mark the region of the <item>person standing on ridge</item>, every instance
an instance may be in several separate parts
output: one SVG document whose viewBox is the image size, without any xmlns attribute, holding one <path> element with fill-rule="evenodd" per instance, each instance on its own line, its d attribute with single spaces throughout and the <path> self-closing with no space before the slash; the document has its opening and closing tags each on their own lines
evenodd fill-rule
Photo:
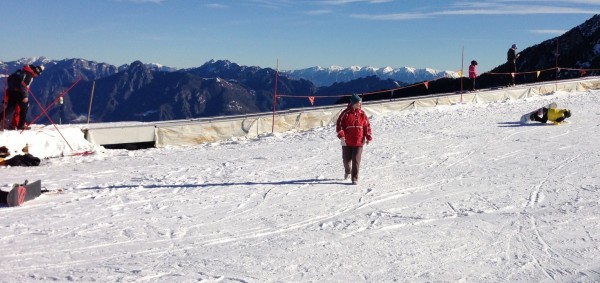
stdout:
<svg viewBox="0 0 600 283">
<path fill-rule="evenodd" d="M 509 82 L 508 86 L 516 86 L 515 82 L 516 68 L 516 62 L 517 58 L 521 55 L 517 52 L 517 45 L 513 44 L 507 53 L 507 60 L 509 76 Z"/>
<path fill-rule="evenodd" d="M 336 122 L 336 133 L 341 142 L 342 148 L 342 156 L 345 173 L 344 178 L 345 180 L 351 177 L 352 184 L 356 185 L 358 183 L 361 158 L 363 149 L 363 145 L 368 144 L 372 139 L 372 134 L 370 122 L 366 114 L 361 108 L 362 104 L 362 99 L 356 94 L 352 94 L 351 100 L 346 109 L 342 111 Z"/>
<path fill-rule="evenodd" d="M 19 107 L 19 120 L 16 128 L 20 130 L 27 129 L 30 127 L 26 124 L 26 118 L 28 110 L 29 101 L 28 96 L 29 89 L 33 79 L 39 76 L 43 72 L 44 68 L 43 66 L 26 65 L 9 76 L 7 80 L 7 88 L 6 95 L 8 99 L 6 107 L 0 115 L 0 119 L 9 119 L 17 106 Z M 14 129 L 12 123 L 7 123 L 10 129 Z M 2 121 L 3 126 L 5 121 Z"/>
<path fill-rule="evenodd" d="M 476 89 L 476 85 L 477 71 L 476 67 L 478 64 L 478 62 L 472 59 L 471 64 L 469 67 L 469 77 L 471 81 L 471 91 L 475 91 Z"/>
</svg>

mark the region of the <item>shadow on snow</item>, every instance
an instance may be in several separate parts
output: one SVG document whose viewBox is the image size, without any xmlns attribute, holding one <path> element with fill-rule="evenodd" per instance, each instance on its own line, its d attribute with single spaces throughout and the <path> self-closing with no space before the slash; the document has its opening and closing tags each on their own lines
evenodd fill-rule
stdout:
<svg viewBox="0 0 600 283">
<path fill-rule="evenodd" d="M 552 124 L 538 123 L 526 123 L 524 124 L 520 122 L 500 122 L 498 123 L 499 127 L 522 127 L 539 126 L 543 126 L 550 125 Z"/>
<path fill-rule="evenodd" d="M 78 190 L 92 190 L 115 189 L 122 189 L 143 188 L 148 189 L 171 188 L 198 188 L 221 187 L 246 186 L 269 185 L 301 185 L 324 184 L 352 185 L 350 182 L 346 182 L 336 179 L 307 179 L 305 180 L 275 181 L 271 182 L 250 182 L 228 183 L 215 183 L 193 184 L 175 184 L 171 185 L 167 184 L 163 185 L 120 185 L 101 187 L 75 188 Z"/>
</svg>

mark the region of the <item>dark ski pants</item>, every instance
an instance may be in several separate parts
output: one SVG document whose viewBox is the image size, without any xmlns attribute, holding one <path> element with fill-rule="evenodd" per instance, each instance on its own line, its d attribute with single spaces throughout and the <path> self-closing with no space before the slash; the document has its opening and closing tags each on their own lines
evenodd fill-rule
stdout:
<svg viewBox="0 0 600 283">
<path fill-rule="evenodd" d="M 515 81 L 516 71 L 516 63 L 514 62 L 508 62 L 508 67 L 509 85 L 515 85 Z M 515 75 L 515 76 L 513 76 L 513 72 Z"/>
<path fill-rule="evenodd" d="M 548 120 L 548 108 L 541 108 L 540 110 L 542 110 L 542 117 L 539 117 L 539 109 L 538 111 L 538 112 L 534 112 L 531 116 L 532 120 L 537 121 L 542 123 L 546 123 Z"/>
<path fill-rule="evenodd" d="M 0 190 L 0 203 L 7 203 L 5 204 L 9 203 L 7 201 L 7 197 L 9 192 Z"/>
<path fill-rule="evenodd" d="M 362 146 L 343 146 L 342 149 L 343 165 L 344 163 L 345 174 L 351 174 L 352 181 L 358 181 L 360 163 L 362 154 L 363 148 Z"/>
<path fill-rule="evenodd" d="M 4 118 L 11 121 L 8 123 L 4 123 L 5 126 L 10 128 L 12 123 L 12 119 L 11 118 L 16 107 L 18 105 L 20 109 L 19 116 L 19 122 L 17 126 L 18 129 L 22 129 L 25 127 L 27 111 L 28 111 L 28 102 L 23 102 L 23 100 L 26 96 L 19 91 L 7 91 L 8 101 L 6 105 L 6 109 L 2 109 L 5 111 L 0 112 L 0 121 Z M 4 101 L 3 104 L 1 107 L 4 107 Z"/>
</svg>

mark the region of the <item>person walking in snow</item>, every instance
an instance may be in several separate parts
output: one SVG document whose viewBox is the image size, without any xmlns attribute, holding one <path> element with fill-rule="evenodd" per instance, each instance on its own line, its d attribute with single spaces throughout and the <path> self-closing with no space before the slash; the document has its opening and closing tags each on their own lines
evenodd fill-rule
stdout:
<svg viewBox="0 0 600 283">
<path fill-rule="evenodd" d="M 7 96 L 6 108 L 2 112 L 0 115 L 0 119 L 2 119 L 2 125 L 4 125 L 4 119 L 9 119 L 17 106 L 19 109 L 19 120 L 16 128 L 21 130 L 29 128 L 26 124 L 26 119 L 29 103 L 28 94 L 30 86 L 34 79 L 43 72 L 44 68 L 43 66 L 25 65 L 23 68 L 10 75 L 7 80 L 7 90 L 5 96 Z M 7 123 L 12 130 L 13 128 L 12 123 Z"/>
<path fill-rule="evenodd" d="M 342 156 L 345 173 L 344 174 L 344 180 L 351 178 L 352 184 L 356 185 L 358 183 L 361 158 L 363 149 L 363 145 L 368 144 L 372 139 L 372 132 L 369 120 L 365 112 L 361 109 L 362 103 L 362 99 L 356 94 L 352 94 L 351 100 L 346 109 L 342 111 L 336 122 L 336 133 L 341 142 L 342 148 Z"/>
<path fill-rule="evenodd" d="M 517 45 L 513 44 L 507 53 L 507 60 L 509 76 L 509 82 L 508 86 L 515 86 L 515 82 L 516 68 L 516 62 L 517 58 L 521 55 L 517 52 Z"/>
<path fill-rule="evenodd" d="M 554 125 L 558 125 L 563 122 L 567 118 L 571 117 L 571 112 L 569 109 L 549 108 L 544 107 L 539 110 L 535 112 L 530 115 L 530 120 L 539 122 L 544 123 L 550 121 L 554 123 Z"/>
<path fill-rule="evenodd" d="M 475 91 L 476 89 L 476 85 L 477 71 L 476 67 L 478 64 L 478 62 L 472 59 L 471 64 L 469 67 L 469 76 L 471 83 L 471 91 Z"/>
</svg>

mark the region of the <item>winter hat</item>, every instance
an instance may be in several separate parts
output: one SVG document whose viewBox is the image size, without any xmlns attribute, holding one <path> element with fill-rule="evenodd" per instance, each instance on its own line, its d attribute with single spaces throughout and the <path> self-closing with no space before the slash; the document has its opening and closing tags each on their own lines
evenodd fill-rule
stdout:
<svg viewBox="0 0 600 283">
<path fill-rule="evenodd" d="M 36 75 L 40 75 L 43 71 L 44 70 L 44 66 L 38 66 L 30 65 L 30 67 L 34 72 Z"/>
<path fill-rule="evenodd" d="M 567 118 L 571 117 L 571 111 L 568 109 L 567 108 L 564 112 L 564 117 Z"/>
<path fill-rule="evenodd" d="M 513 44 L 512 47 L 513 49 L 517 49 L 517 45 L 515 44 Z"/>
<path fill-rule="evenodd" d="M 351 103 L 354 104 L 359 103 L 357 102 L 362 102 L 362 100 L 358 94 L 354 93 L 354 95 L 353 93 L 351 97 L 350 100 L 351 98 Z"/>
</svg>

